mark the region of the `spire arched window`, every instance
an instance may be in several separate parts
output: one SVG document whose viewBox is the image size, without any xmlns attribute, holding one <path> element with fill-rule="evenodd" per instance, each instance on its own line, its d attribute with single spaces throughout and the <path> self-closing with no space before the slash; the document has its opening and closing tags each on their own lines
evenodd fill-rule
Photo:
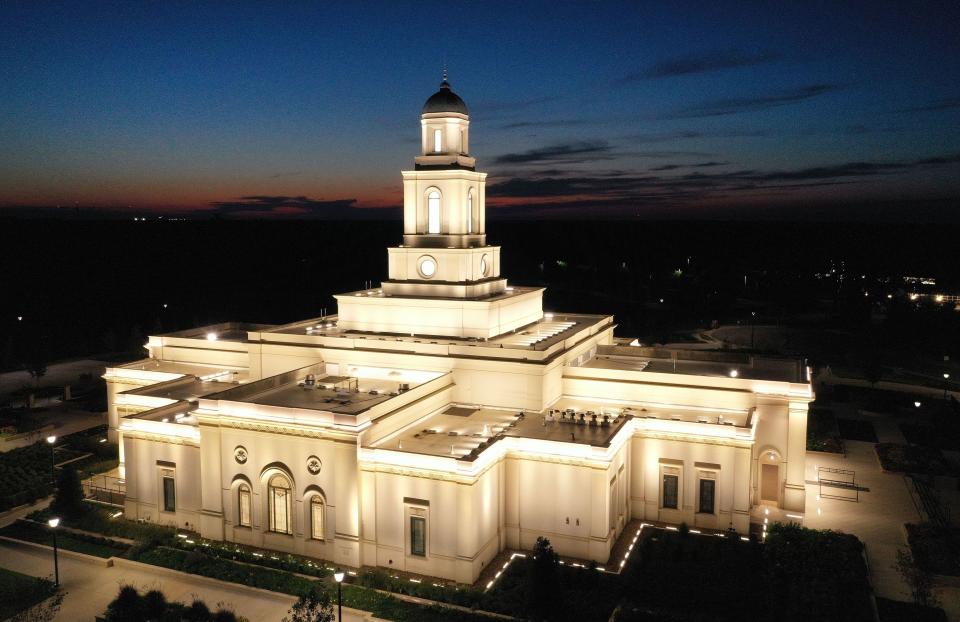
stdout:
<svg viewBox="0 0 960 622">
<path fill-rule="evenodd" d="M 292 534 L 292 492 L 289 480 L 283 474 L 276 474 L 271 477 L 268 483 L 268 501 L 269 531 L 286 534 Z"/>
<path fill-rule="evenodd" d="M 434 140 L 434 152 L 438 153 L 442 152 L 442 130 L 439 129 L 435 129 L 433 134 Z"/>
<path fill-rule="evenodd" d="M 439 191 L 435 189 L 429 192 L 427 200 L 427 209 L 428 223 L 427 232 L 430 234 L 439 234 L 440 230 L 441 196 Z"/>
<path fill-rule="evenodd" d="M 467 233 L 470 234 L 474 233 L 475 222 L 474 213 L 474 203 L 473 190 L 472 188 L 468 190 L 467 199 Z"/>
</svg>

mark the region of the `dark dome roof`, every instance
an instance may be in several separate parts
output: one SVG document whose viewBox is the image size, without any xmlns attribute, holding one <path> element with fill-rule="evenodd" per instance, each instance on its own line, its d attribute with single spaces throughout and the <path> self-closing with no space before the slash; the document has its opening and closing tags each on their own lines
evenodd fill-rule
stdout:
<svg viewBox="0 0 960 622">
<path fill-rule="evenodd" d="M 449 83 L 444 79 L 441 84 L 439 90 L 429 98 L 428 98 L 423 107 L 421 114 L 441 112 L 453 112 L 465 114 L 469 114 L 465 102 L 451 90 Z"/>
</svg>

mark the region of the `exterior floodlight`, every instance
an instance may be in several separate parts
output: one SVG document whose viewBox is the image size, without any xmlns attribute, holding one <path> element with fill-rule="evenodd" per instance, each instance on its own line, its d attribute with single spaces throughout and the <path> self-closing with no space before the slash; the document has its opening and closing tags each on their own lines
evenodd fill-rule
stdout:
<svg viewBox="0 0 960 622">
<path fill-rule="evenodd" d="M 213 332 L 210 332 L 206 334 L 206 339 L 209 341 L 216 341 L 217 339 L 217 334 Z"/>
<path fill-rule="evenodd" d="M 334 578 L 337 584 L 338 600 L 338 612 L 337 621 L 342 622 L 342 582 L 345 575 L 341 568 L 337 568 L 334 574 Z"/>
<path fill-rule="evenodd" d="M 59 517 L 53 517 L 48 520 L 48 524 L 52 531 L 54 561 L 55 579 L 54 586 L 59 587 L 58 549 L 56 534 L 56 529 L 60 522 Z"/>
<path fill-rule="evenodd" d="M 739 374 L 738 371 L 739 370 L 734 369 L 729 372 L 730 377 L 733 378 L 737 378 Z"/>
<path fill-rule="evenodd" d="M 46 437 L 46 441 L 51 445 L 55 443 L 57 438 L 55 435 L 51 435 Z"/>
</svg>

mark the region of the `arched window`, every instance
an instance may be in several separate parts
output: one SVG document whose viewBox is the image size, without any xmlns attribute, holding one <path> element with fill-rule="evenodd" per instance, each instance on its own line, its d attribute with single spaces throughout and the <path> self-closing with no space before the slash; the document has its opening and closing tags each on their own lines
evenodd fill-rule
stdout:
<svg viewBox="0 0 960 622">
<path fill-rule="evenodd" d="M 474 233 L 474 208 L 473 210 L 474 201 L 472 188 L 468 190 L 467 201 L 467 233 L 470 234 Z"/>
<path fill-rule="evenodd" d="M 238 522 L 239 526 L 251 527 L 251 491 L 249 486 L 245 483 L 239 485 L 238 490 Z"/>
<path fill-rule="evenodd" d="M 269 522 L 268 529 L 272 532 L 287 534 L 292 534 L 291 507 L 292 497 L 290 484 L 286 477 L 281 474 L 275 474 L 268 480 L 268 508 Z"/>
<path fill-rule="evenodd" d="M 325 506 L 323 498 L 318 494 L 311 496 L 310 505 L 311 538 L 317 540 L 324 540 Z"/>
<path fill-rule="evenodd" d="M 434 152 L 438 153 L 442 152 L 442 131 L 439 129 L 434 129 Z"/>
<path fill-rule="evenodd" d="M 440 192 L 436 190 L 432 190 L 428 196 L 428 233 L 433 234 L 440 234 L 440 205 L 441 197 Z"/>
</svg>

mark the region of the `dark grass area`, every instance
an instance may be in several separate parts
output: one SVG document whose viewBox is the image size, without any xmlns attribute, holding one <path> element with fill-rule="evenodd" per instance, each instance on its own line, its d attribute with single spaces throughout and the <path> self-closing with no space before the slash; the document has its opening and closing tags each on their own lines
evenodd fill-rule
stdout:
<svg viewBox="0 0 960 622">
<path fill-rule="evenodd" d="M 952 475 L 956 469 L 944 457 L 938 448 L 915 445 L 907 445 L 892 443 L 878 443 L 875 448 L 882 467 L 885 471 L 937 475 Z"/>
<path fill-rule="evenodd" d="M 843 446 L 836 418 L 832 409 L 814 407 L 809 410 L 807 432 L 807 450 L 834 453 L 843 453 Z"/>
<path fill-rule="evenodd" d="M 960 528 L 948 526 L 942 526 L 932 523 L 906 524 L 908 540 L 913 556 L 919 566 L 930 573 L 953 576 L 960 576 Z"/>
<path fill-rule="evenodd" d="M 939 608 L 920 606 L 910 602 L 895 601 L 878 597 L 876 601 L 880 622 L 947 622 L 948 618 L 943 610 Z"/>
<path fill-rule="evenodd" d="M 129 547 L 124 544 L 104 538 L 70 533 L 60 529 L 57 534 L 57 544 L 59 548 L 104 558 L 123 555 Z M 52 546 L 53 542 L 53 537 L 50 529 L 27 521 L 18 521 L 0 530 L 0 535 L 16 539 Z"/>
<path fill-rule="evenodd" d="M 878 441 L 874 427 L 872 422 L 861 420 L 838 418 L 837 422 L 841 438 L 848 440 L 862 441 L 874 443 Z"/>
<path fill-rule="evenodd" d="M 0 620 L 5 620 L 42 601 L 54 593 L 55 589 L 51 581 L 21 574 L 4 568 L 0 568 Z"/>
</svg>

